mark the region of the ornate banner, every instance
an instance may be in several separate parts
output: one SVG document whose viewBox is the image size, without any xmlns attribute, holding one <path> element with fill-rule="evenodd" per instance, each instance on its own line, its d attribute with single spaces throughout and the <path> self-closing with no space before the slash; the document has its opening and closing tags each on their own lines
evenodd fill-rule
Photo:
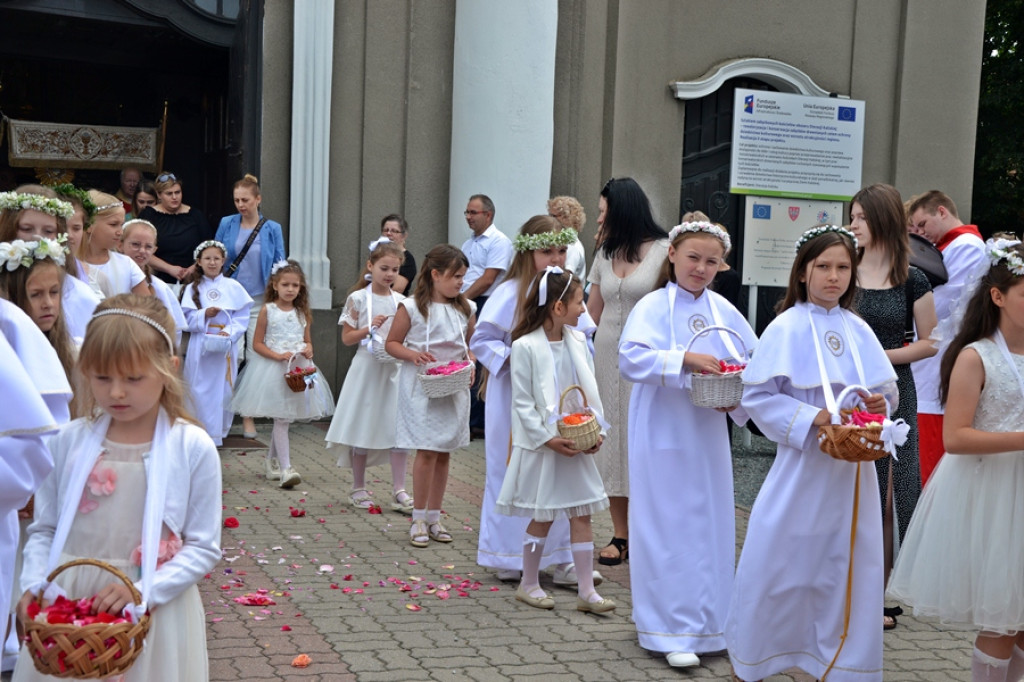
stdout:
<svg viewBox="0 0 1024 682">
<path fill-rule="evenodd" d="M 117 170 L 129 166 L 152 172 L 159 171 L 162 160 L 163 128 L 96 126 L 15 120 L 6 119 L 9 136 L 9 162 L 12 167 L 61 168 L 79 169 L 84 168 Z"/>
</svg>

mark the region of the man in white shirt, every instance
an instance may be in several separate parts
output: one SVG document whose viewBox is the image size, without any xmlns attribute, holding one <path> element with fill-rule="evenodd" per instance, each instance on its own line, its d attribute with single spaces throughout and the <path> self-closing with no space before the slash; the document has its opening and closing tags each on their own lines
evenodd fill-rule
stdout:
<svg viewBox="0 0 1024 682">
<path fill-rule="evenodd" d="M 473 236 L 462 245 L 462 250 L 470 263 L 464 279 L 462 293 L 476 303 L 478 319 L 487 299 L 502 281 L 514 255 L 512 241 L 492 224 L 495 210 L 492 200 L 484 194 L 476 194 L 470 197 L 464 215 Z M 472 387 L 469 425 L 472 438 L 484 437 L 484 406 L 478 395 L 483 375 L 478 364 L 476 384 Z"/>
<path fill-rule="evenodd" d="M 464 215 L 473 236 L 461 246 L 470 264 L 464 279 L 462 291 L 466 297 L 477 302 L 477 316 L 488 298 L 501 282 L 514 254 L 511 240 L 493 225 L 495 210 L 493 202 L 486 195 L 478 194 L 470 197 Z"/>
</svg>

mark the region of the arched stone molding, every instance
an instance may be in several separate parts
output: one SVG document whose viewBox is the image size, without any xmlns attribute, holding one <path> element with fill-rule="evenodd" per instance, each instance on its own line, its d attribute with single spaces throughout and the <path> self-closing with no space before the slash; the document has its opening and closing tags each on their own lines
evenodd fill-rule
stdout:
<svg viewBox="0 0 1024 682">
<path fill-rule="evenodd" d="M 723 62 L 715 66 L 699 78 L 691 81 L 677 81 L 669 84 L 676 98 L 685 100 L 701 98 L 718 90 L 726 80 L 742 76 L 755 78 L 771 85 L 781 92 L 823 97 L 833 96 L 847 97 L 847 95 L 832 93 L 816 84 L 810 76 L 801 70 L 789 64 L 769 58 L 741 58 Z"/>
</svg>

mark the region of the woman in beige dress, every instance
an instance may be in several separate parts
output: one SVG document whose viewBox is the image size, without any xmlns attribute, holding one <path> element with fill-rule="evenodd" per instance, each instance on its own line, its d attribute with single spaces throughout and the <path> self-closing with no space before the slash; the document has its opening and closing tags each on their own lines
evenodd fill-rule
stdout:
<svg viewBox="0 0 1024 682">
<path fill-rule="evenodd" d="M 668 249 L 667 233 L 654 221 L 649 200 L 637 182 L 631 178 L 613 178 L 606 183 L 599 196 L 598 230 L 602 240 L 595 256 L 589 279 L 592 284 L 588 301 L 589 312 L 598 325 L 595 337 L 595 362 L 598 388 L 605 411 L 605 418 L 612 427 L 600 451 L 595 455 L 610 503 L 614 537 L 600 552 L 598 561 L 604 565 L 617 565 L 628 558 L 628 499 L 629 491 L 627 445 L 628 427 L 628 407 L 632 384 L 621 377 L 618 368 L 618 347 L 620 334 L 627 318 L 637 301 L 653 290 Z"/>
</svg>

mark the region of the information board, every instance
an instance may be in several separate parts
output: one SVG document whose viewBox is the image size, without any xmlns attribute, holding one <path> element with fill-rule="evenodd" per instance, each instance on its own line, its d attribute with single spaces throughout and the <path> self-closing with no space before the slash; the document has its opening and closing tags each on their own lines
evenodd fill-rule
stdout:
<svg viewBox="0 0 1024 682">
<path fill-rule="evenodd" d="M 803 198 L 847 202 L 861 187 L 865 102 L 855 100 L 817 97 L 737 88 L 735 93 L 731 156 L 730 193 Z"/>
<path fill-rule="evenodd" d="M 745 231 L 743 241 L 743 257 L 742 280 L 743 285 L 776 286 L 786 287 L 795 254 L 795 243 L 806 230 L 821 223 L 842 225 L 842 203 L 816 200 L 784 199 L 769 197 L 747 196 L 745 211 Z"/>
</svg>

